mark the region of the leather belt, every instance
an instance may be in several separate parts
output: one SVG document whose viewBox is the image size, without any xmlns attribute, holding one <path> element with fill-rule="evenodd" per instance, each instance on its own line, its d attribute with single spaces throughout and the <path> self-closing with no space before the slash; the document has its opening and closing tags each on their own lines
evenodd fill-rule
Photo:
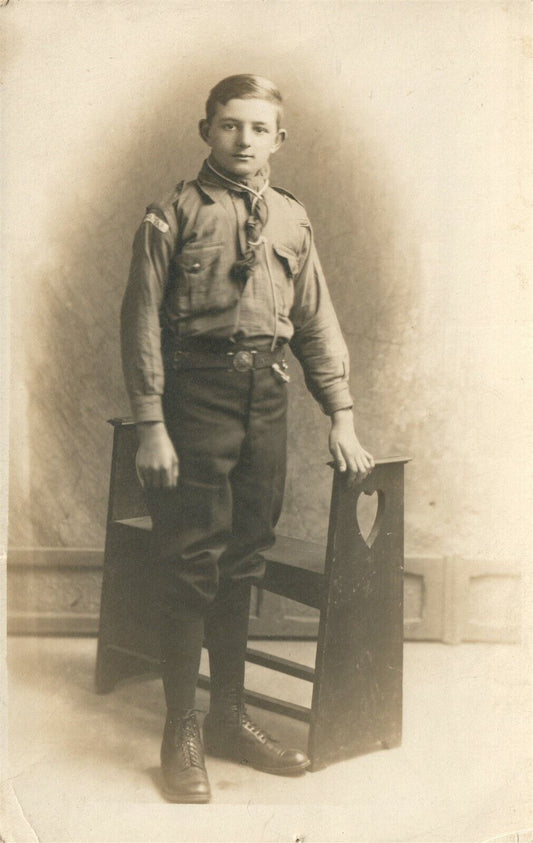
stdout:
<svg viewBox="0 0 533 843">
<path fill-rule="evenodd" d="M 176 350 L 173 355 L 172 368 L 179 370 L 199 368 L 219 368 L 234 369 L 239 372 L 244 372 L 254 369 L 268 368 L 277 363 L 282 363 L 284 359 L 284 350 L 282 346 L 273 350 L 249 349 L 242 349 L 235 351 L 222 352 L 218 351 Z"/>
</svg>

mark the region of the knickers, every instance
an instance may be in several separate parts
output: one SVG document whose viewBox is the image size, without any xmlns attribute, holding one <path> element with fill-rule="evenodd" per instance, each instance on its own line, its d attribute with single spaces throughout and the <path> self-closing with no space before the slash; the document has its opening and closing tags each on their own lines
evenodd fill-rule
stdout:
<svg viewBox="0 0 533 843">
<path fill-rule="evenodd" d="M 256 552 L 269 548 L 274 543 L 274 528 L 281 510 L 286 467 L 286 426 L 287 386 L 278 380 L 270 368 L 241 372 L 223 369 L 198 369 L 168 372 L 164 403 L 165 421 L 179 458 L 179 477 L 177 489 L 147 490 L 147 500 L 153 522 L 153 538 L 160 571 L 158 594 L 162 607 L 171 612 L 176 599 L 200 608 L 206 606 L 214 599 L 220 578 L 259 581 L 264 572 L 264 564 Z"/>
</svg>

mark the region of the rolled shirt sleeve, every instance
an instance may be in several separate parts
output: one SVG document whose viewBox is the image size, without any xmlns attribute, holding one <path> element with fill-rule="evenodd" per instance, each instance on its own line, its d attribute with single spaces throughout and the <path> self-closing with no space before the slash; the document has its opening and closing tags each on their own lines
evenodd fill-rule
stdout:
<svg viewBox="0 0 533 843">
<path fill-rule="evenodd" d="M 307 387 L 326 414 L 330 415 L 338 410 L 352 408 L 353 402 L 349 387 L 349 354 L 332 302 L 315 246 L 310 225 L 307 229 L 304 259 L 295 284 L 295 300 L 290 314 L 295 330 L 289 345 L 302 366 Z"/>
<path fill-rule="evenodd" d="M 135 236 L 128 281 L 121 308 L 121 349 L 123 373 L 134 422 L 163 421 L 162 398 L 164 387 L 164 371 L 161 347 L 160 309 L 165 292 L 169 263 L 174 250 L 175 238 L 162 211 L 150 208 Z"/>
</svg>

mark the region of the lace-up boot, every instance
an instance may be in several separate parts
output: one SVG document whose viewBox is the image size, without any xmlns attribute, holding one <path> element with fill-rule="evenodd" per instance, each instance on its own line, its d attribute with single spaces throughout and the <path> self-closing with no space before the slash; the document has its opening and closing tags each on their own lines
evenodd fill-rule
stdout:
<svg viewBox="0 0 533 843">
<path fill-rule="evenodd" d="M 210 800 L 210 789 L 204 762 L 203 752 L 199 728 L 195 714 L 192 710 L 184 717 L 175 720 L 169 716 L 166 721 L 161 749 L 161 761 L 163 784 L 163 794 L 169 801 L 179 803 L 204 803 Z"/>
<path fill-rule="evenodd" d="M 204 721 L 204 741 L 206 752 L 214 756 L 227 758 L 265 772 L 280 775 L 299 775 L 311 764 L 309 758 L 300 750 L 288 748 L 270 736 L 250 719 L 242 701 L 242 691 L 232 690 L 221 695 Z"/>
</svg>

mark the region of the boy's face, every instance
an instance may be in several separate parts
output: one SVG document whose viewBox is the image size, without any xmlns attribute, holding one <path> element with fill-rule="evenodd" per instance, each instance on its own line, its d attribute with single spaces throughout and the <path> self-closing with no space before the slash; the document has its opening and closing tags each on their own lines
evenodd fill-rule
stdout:
<svg viewBox="0 0 533 843">
<path fill-rule="evenodd" d="M 269 158 L 279 147 L 285 138 L 286 131 L 277 127 L 278 111 L 276 105 L 264 99 L 231 99 L 225 104 L 217 103 L 215 114 L 210 122 L 204 119 L 200 123 L 200 134 L 211 149 L 213 159 L 221 168 L 237 177 L 243 177 L 254 175 L 268 162 Z"/>
</svg>

